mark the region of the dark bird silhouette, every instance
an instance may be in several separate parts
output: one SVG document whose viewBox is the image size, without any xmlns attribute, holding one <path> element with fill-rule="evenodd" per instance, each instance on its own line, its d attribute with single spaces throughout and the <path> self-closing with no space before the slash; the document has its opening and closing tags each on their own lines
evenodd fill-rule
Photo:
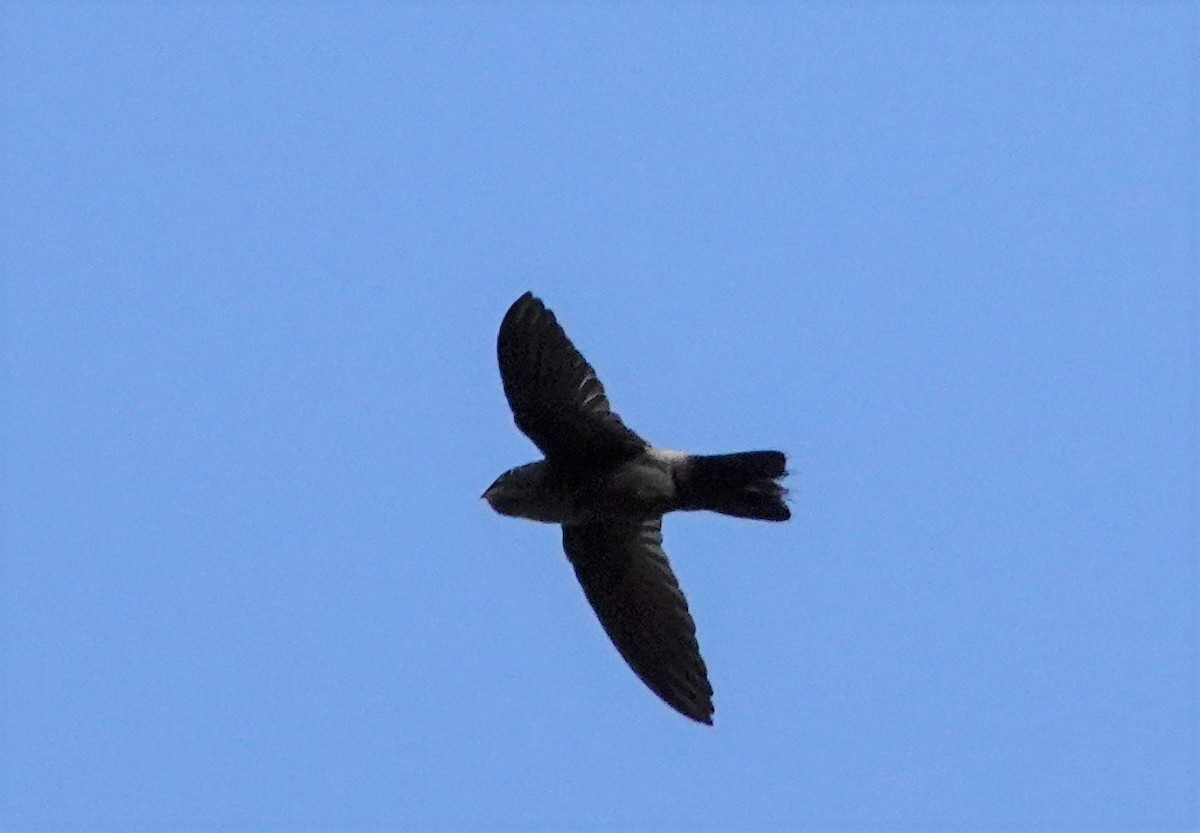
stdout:
<svg viewBox="0 0 1200 833">
<path fill-rule="evenodd" d="M 671 511 L 706 510 L 743 518 L 784 521 L 791 517 L 780 480 L 786 473 L 786 456 L 777 450 L 703 456 L 655 448 L 626 426 L 611 408 L 600 380 L 543 303 L 527 291 L 510 307 L 501 324 L 497 347 L 503 387 L 517 425 L 545 455 L 545 459 L 511 469 L 498 477 L 482 496 L 501 514 L 563 525 L 563 547 L 590 604 L 617 650 L 643 682 L 667 704 L 692 720 L 712 725 L 712 690 L 695 635 L 695 625 L 662 546 L 661 517 Z"/>
</svg>

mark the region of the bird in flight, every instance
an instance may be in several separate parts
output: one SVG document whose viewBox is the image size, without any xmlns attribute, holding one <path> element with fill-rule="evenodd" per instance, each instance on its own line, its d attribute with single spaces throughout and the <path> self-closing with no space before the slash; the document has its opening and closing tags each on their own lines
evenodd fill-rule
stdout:
<svg viewBox="0 0 1200 833">
<path fill-rule="evenodd" d="M 494 481 L 482 497 L 500 514 L 562 525 L 564 549 L 590 604 L 615 647 L 639 678 L 666 703 L 690 719 L 712 725 L 712 690 L 695 635 L 695 624 L 662 546 L 661 516 L 672 511 L 706 510 L 737 517 L 773 521 L 787 521 L 791 516 L 780 480 L 786 473 L 786 457 L 781 451 L 755 451 L 717 455 L 694 455 L 654 447 L 625 425 L 611 408 L 602 384 L 543 302 L 527 291 L 510 307 L 500 326 L 497 347 L 502 384 L 516 424 L 543 453 L 544 459 L 508 470 Z"/>
</svg>

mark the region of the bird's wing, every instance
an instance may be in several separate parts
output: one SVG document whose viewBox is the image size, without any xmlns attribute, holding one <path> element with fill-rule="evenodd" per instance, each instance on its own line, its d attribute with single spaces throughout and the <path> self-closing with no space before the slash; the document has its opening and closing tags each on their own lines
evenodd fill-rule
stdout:
<svg viewBox="0 0 1200 833">
<path fill-rule="evenodd" d="M 696 721 L 712 725 L 712 690 L 695 635 L 695 625 L 662 546 L 661 519 L 624 523 L 609 521 L 593 524 L 564 526 L 563 546 L 592 607 L 617 650 L 646 685 L 675 710 Z"/>
<path fill-rule="evenodd" d="M 498 359 L 504 390 L 518 426 L 549 459 L 565 462 L 577 460 L 593 465 L 633 458 L 647 447 L 647 443 L 626 426 L 611 409 L 603 387 L 594 370 L 569 340 L 553 314 L 539 299 L 527 292 L 510 307 L 501 324 L 497 344 Z"/>
</svg>

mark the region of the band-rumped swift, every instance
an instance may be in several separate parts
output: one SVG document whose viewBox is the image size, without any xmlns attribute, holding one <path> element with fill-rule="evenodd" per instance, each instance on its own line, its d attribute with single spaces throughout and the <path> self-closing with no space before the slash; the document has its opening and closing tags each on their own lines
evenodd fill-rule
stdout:
<svg viewBox="0 0 1200 833">
<path fill-rule="evenodd" d="M 500 325 L 497 348 L 503 387 L 517 426 L 542 452 L 545 459 L 510 469 L 495 480 L 482 497 L 500 514 L 562 525 L 563 547 L 590 604 L 615 647 L 640 679 L 667 704 L 694 721 L 712 725 L 712 690 L 695 635 L 695 624 L 662 546 L 661 516 L 672 511 L 706 510 L 742 518 L 781 521 L 791 518 L 780 479 L 786 475 L 786 457 L 781 451 L 756 451 L 716 455 L 695 455 L 653 447 L 623 423 L 611 406 L 596 372 L 573 345 L 550 310 L 528 291 L 511 306 Z"/>
</svg>

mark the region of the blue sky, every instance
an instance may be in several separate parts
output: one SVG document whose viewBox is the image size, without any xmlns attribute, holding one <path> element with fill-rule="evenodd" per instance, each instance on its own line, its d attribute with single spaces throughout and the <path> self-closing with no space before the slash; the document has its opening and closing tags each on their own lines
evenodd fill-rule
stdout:
<svg viewBox="0 0 1200 833">
<path fill-rule="evenodd" d="M 0 825 L 7 829 L 981 829 L 1180 828 L 1200 822 L 1197 798 L 1197 135 L 1197 7 L 1183 4 L 448 4 L 6 3 L 3 8 L 3 453 Z M 542 295 L 595 366 L 625 421 L 656 444 L 708 453 L 777 446 L 791 455 L 794 521 L 782 526 L 695 515 L 668 519 L 665 543 L 691 604 L 716 693 L 716 726 L 692 725 L 646 692 L 608 643 L 571 575 L 555 528 L 494 516 L 478 498 L 497 473 L 536 454 L 511 423 L 494 362 L 495 331 L 506 308 L 526 288 Z"/>
</svg>

